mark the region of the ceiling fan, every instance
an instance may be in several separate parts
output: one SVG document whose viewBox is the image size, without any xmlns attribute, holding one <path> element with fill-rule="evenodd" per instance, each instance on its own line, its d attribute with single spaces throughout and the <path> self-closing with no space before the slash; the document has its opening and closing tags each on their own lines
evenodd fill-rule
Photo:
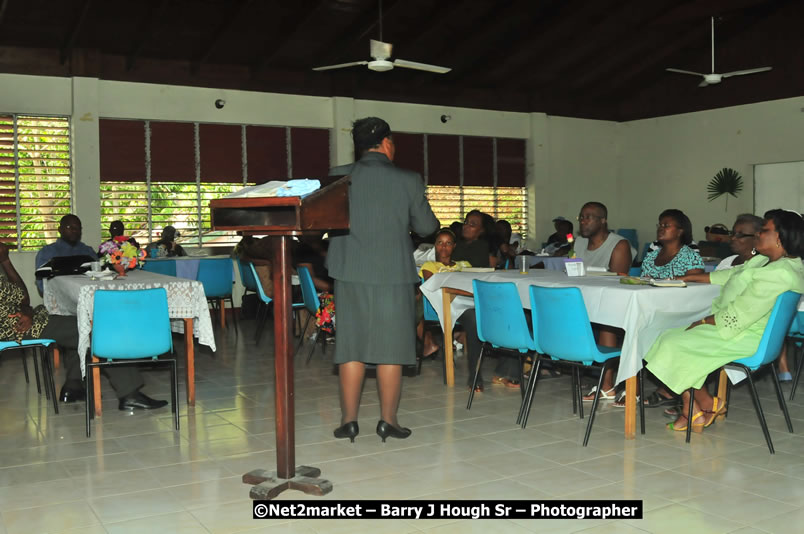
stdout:
<svg viewBox="0 0 804 534">
<path fill-rule="evenodd" d="M 379 40 L 370 39 L 370 54 L 372 60 L 359 61 L 332 65 L 312 68 L 315 71 L 323 71 L 355 66 L 365 65 L 371 70 L 379 72 L 383 72 L 391 70 L 395 67 L 399 67 L 419 70 L 441 74 L 449 72 L 451 68 L 410 61 L 402 59 L 388 60 L 392 55 L 392 49 L 393 45 L 382 41 L 383 36 L 382 29 L 382 0 L 379 0 Z"/>
<path fill-rule="evenodd" d="M 715 48 L 714 41 L 714 17 L 711 17 L 711 33 L 712 53 L 711 61 L 712 69 L 711 73 L 701 73 L 685 70 L 673 68 L 666 68 L 667 71 L 698 76 L 701 76 L 703 79 L 698 87 L 706 87 L 706 86 L 720 83 L 722 79 L 734 76 L 751 74 L 769 71 L 773 68 L 769 66 L 735 71 L 724 73 L 716 73 L 714 61 Z"/>
</svg>

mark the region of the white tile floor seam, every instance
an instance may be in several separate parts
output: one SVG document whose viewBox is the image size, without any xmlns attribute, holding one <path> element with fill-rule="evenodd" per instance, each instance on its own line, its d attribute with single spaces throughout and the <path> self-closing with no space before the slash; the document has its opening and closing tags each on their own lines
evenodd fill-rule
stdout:
<svg viewBox="0 0 804 534">
<path fill-rule="evenodd" d="M 330 520 L 252 521 L 251 502 L 241 474 L 256 468 L 275 469 L 274 385 L 271 335 L 265 335 L 258 350 L 253 341 L 253 321 L 241 321 L 239 334 L 217 331 L 219 350 L 215 356 L 202 349 L 196 352 L 197 405 L 189 409 L 184 400 L 184 378 L 180 378 L 181 431 L 175 432 L 169 409 L 131 414 L 117 411 L 112 388 L 104 381 L 104 416 L 93 421 L 93 437 L 84 437 L 84 404 L 62 405 L 59 416 L 33 383 L 26 385 L 16 357 L 0 359 L 0 534 L 77 532 L 121 534 L 174 532 L 201 533 L 269 532 L 321 533 L 342 532 L 425 532 L 432 533 L 513 532 L 662 533 L 687 528 L 700 532 L 784 532 L 804 519 L 804 436 L 788 433 L 768 376 L 759 380 L 760 397 L 777 453 L 769 455 L 746 387 L 734 388 L 728 417 L 685 442 L 683 433 L 666 430 L 661 410 L 646 410 L 647 433 L 630 442 L 623 439 L 623 411 L 602 402 L 587 449 L 580 445 L 587 423 L 573 414 L 568 378 L 544 380 L 538 386 L 528 427 L 524 430 L 515 425 L 520 392 L 489 384 L 466 411 L 466 360 L 457 361 L 455 389 L 442 386 L 440 362 L 424 362 L 422 376 L 405 378 L 399 419 L 414 430 L 410 439 L 381 441 L 373 431 L 380 414 L 374 377 L 367 378 L 359 420 L 361 432 L 354 443 L 332 438 L 332 430 L 339 424 L 338 383 L 331 364 L 331 346 L 325 358 L 317 351 L 309 366 L 296 358 L 296 464 L 318 466 L 335 490 L 319 500 L 344 499 L 643 499 L 644 520 L 605 521 L 597 520 L 383 520 L 341 521 Z M 146 373 L 146 394 L 166 399 L 170 385 L 161 373 Z M 804 393 L 789 405 L 794 429 L 804 429 Z M 284 501 L 306 499 L 306 495 L 288 490 L 276 499 Z"/>
</svg>

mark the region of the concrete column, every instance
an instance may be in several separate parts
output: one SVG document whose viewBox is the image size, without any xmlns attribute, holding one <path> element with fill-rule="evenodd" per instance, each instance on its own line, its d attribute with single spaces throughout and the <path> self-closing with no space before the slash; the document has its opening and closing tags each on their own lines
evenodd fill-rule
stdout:
<svg viewBox="0 0 804 534">
<path fill-rule="evenodd" d="M 355 102 L 353 98 L 341 97 L 332 97 L 333 123 L 333 134 L 331 138 L 330 162 L 333 167 L 354 162 L 354 151 L 352 138 L 351 136 L 352 124 L 355 119 Z"/>
<path fill-rule="evenodd" d="M 81 218 L 83 226 L 82 241 L 95 249 L 101 241 L 100 206 L 99 133 L 98 114 L 99 107 L 98 78 L 73 77 L 72 82 L 72 145 L 73 181 L 72 185 L 73 213 Z"/>
<path fill-rule="evenodd" d="M 526 180 L 528 199 L 528 237 L 526 241 L 528 249 L 538 251 L 541 247 L 542 239 L 553 232 L 551 220 L 550 198 L 548 194 L 549 172 L 549 119 L 545 113 L 530 113 L 530 134 L 527 140 L 526 151 L 527 176 Z"/>
</svg>

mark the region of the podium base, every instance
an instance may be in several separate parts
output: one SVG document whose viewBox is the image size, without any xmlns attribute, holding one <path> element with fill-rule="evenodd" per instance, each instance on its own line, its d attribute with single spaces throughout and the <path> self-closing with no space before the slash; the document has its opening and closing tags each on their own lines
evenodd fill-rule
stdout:
<svg viewBox="0 0 804 534">
<path fill-rule="evenodd" d="M 331 492 L 333 488 L 332 483 L 325 479 L 319 478 L 321 472 L 318 468 L 307 466 L 297 466 L 295 470 L 296 476 L 289 479 L 277 478 L 276 471 L 270 471 L 259 469 L 253 470 L 243 475 L 242 479 L 245 484 L 253 485 L 249 495 L 252 500 L 268 500 L 272 499 L 287 489 L 302 491 L 307 494 L 321 496 Z"/>
</svg>

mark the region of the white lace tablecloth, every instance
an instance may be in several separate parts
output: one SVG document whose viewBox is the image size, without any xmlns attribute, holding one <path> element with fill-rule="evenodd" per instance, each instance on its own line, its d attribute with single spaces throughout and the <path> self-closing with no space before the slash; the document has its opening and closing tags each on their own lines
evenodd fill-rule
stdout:
<svg viewBox="0 0 804 534">
<path fill-rule="evenodd" d="M 209 310 L 202 284 L 196 281 L 184 279 L 138 270 L 128 272 L 126 277 L 115 280 L 99 280 L 83 275 L 60 276 L 44 281 L 44 303 L 49 313 L 55 315 L 77 315 L 79 335 L 78 351 L 83 375 L 85 358 L 90 345 L 91 322 L 93 311 L 94 293 L 97 289 L 114 290 L 132 290 L 164 287 L 167 292 L 170 319 L 193 318 L 193 334 L 200 344 L 209 346 L 215 352 L 216 346 Z M 184 333 L 184 321 L 171 321 L 173 331 Z"/>
</svg>

